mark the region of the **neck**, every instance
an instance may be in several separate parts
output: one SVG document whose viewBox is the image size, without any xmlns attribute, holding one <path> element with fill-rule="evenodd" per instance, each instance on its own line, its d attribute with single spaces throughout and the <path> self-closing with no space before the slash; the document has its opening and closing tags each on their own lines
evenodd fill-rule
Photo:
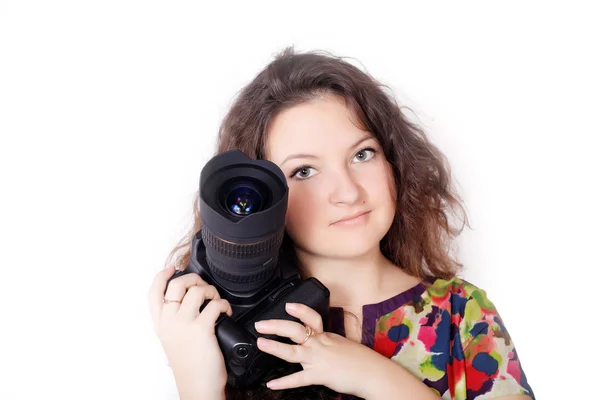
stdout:
<svg viewBox="0 0 600 400">
<path fill-rule="evenodd" d="M 389 296 L 390 276 L 398 277 L 400 275 L 409 276 L 385 258 L 378 247 L 358 257 L 348 258 L 329 258 L 307 252 L 301 249 L 296 248 L 296 253 L 304 277 L 315 277 L 330 290 L 330 306 L 335 307 L 354 307 L 381 301 Z"/>
</svg>

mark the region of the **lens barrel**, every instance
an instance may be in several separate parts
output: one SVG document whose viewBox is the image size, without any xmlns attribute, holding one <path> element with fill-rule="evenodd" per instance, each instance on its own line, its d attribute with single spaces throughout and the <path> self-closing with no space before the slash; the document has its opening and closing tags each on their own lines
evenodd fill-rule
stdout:
<svg viewBox="0 0 600 400">
<path fill-rule="evenodd" d="M 283 173 L 276 164 L 266 160 L 252 160 L 241 151 L 231 150 L 213 157 L 202 169 L 200 180 L 200 210 L 202 218 L 201 235 L 205 245 L 207 262 L 213 276 L 218 282 L 230 291 L 242 292 L 255 290 L 263 286 L 272 276 L 278 260 L 278 255 L 284 233 L 288 196 L 287 182 Z"/>
</svg>

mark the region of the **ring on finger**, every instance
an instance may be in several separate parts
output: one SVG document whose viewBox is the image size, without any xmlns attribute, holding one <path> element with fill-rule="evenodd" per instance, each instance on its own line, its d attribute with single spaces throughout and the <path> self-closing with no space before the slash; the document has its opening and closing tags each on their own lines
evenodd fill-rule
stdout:
<svg viewBox="0 0 600 400">
<path fill-rule="evenodd" d="M 309 326 L 305 326 L 306 335 L 304 339 L 299 345 L 303 345 L 307 342 L 310 337 L 314 335 L 314 330 Z"/>
<path fill-rule="evenodd" d="M 181 300 L 171 300 L 164 298 L 163 300 L 163 304 L 176 303 L 177 303 L 181 304 Z"/>
</svg>

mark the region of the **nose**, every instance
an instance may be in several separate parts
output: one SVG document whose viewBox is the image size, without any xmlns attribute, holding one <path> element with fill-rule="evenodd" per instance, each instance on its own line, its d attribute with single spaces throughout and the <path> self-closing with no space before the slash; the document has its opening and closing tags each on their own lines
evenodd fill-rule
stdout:
<svg viewBox="0 0 600 400">
<path fill-rule="evenodd" d="M 363 195 L 361 186 L 357 180 L 357 177 L 352 174 L 353 173 L 346 168 L 337 172 L 332 176 L 330 198 L 330 202 L 335 205 L 341 204 L 352 205 L 360 201 Z"/>
</svg>

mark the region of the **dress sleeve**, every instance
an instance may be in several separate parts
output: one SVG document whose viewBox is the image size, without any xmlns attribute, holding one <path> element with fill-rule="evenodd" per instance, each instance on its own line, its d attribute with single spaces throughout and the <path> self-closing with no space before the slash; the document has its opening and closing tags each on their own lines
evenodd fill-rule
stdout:
<svg viewBox="0 0 600 400">
<path fill-rule="evenodd" d="M 461 397 L 470 400 L 492 399 L 498 397 L 519 394 L 525 394 L 535 399 L 533 392 L 528 382 L 517 354 L 515 346 L 502 320 L 493 303 L 488 299 L 485 291 L 477 288 L 472 291 L 465 305 L 463 318 L 459 325 L 461 349 L 457 352 L 461 354 L 463 360 L 457 360 L 459 365 L 454 366 L 462 376 L 460 380 L 462 384 L 459 390 L 463 392 Z"/>
</svg>

